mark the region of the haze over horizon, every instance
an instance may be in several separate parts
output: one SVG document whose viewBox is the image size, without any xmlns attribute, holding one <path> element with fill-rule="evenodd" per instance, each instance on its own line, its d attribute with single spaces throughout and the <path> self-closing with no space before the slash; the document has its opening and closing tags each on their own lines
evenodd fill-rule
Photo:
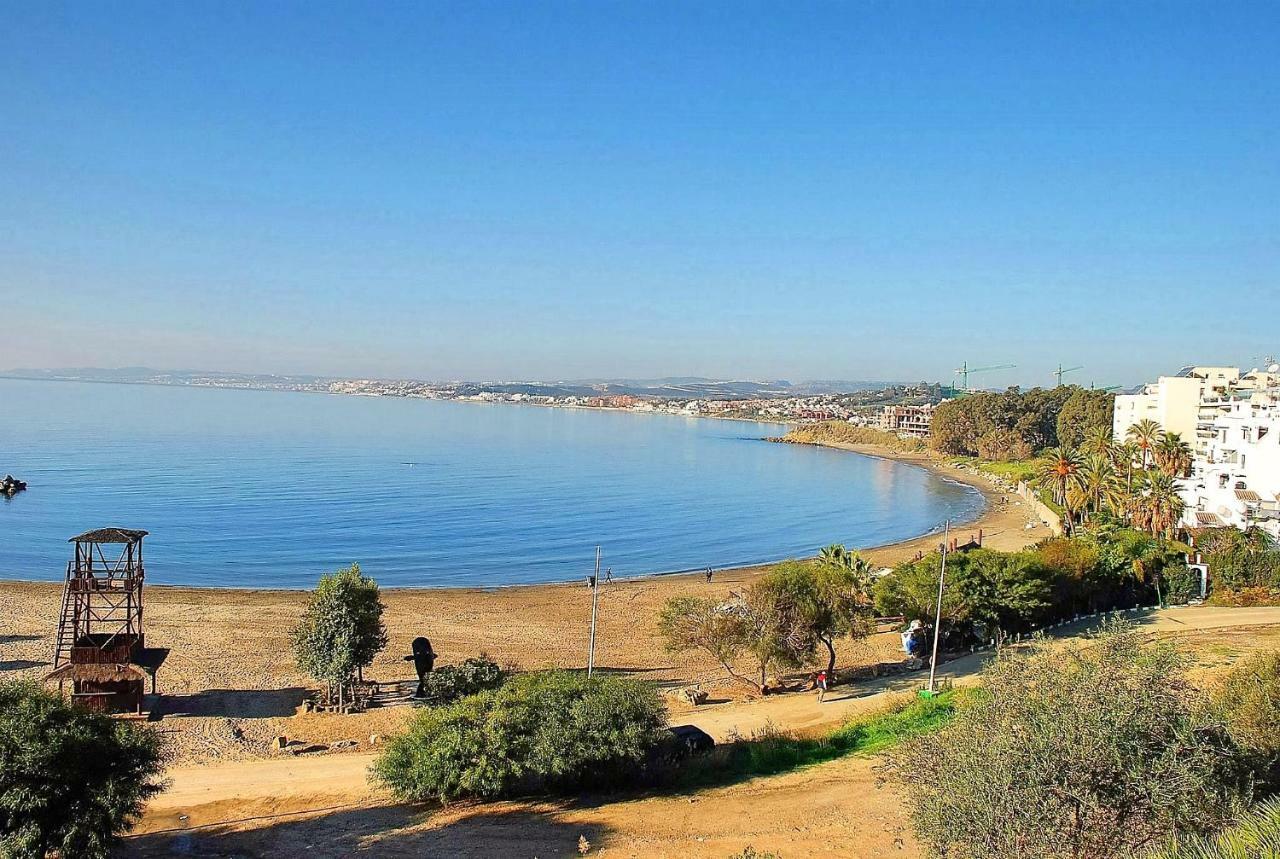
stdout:
<svg viewBox="0 0 1280 859">
<path fill-rule="evenodd" d="M 0 109 L 11 120 L 0 140 L 0 368 L 137 366 L 325 376 L 476 380 L 618 378 L 949 380 L 959 363 L 1019 365 L 981 378 L 982 386 L 1048 385 L 1055 365 L 1086 365 L 1073 381 L 1131 385 L 1194 362 L 1254 365 L 1280 348 L 1280 161 L 1280 12 L 1273 3 L 1078 5 L 1056 10 L 1016 3 L 883 5 L 475 4 L 256 7 L 5 3 Z"/>
</svg>

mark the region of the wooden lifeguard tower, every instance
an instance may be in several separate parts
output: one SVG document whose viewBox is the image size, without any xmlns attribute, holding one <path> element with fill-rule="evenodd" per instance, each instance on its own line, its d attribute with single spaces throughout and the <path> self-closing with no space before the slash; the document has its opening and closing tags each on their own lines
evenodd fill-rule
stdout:
<svg viewBox="0 0 1280 859">
<path fill-rule="evenodd" d="M 110 527 L 93 530 L 69 539 L 74 545 L 74 556 L 68 565 L 54 657 L 54 668 L 44 679 L 58 682 L 60 690 L 71 680 L 73 700 L 94 709 L 115 712 L 141 712 L 148 677 L 153 695 L 156 690 L 156 673 L 170 651 L 166 648 L 146 648 L 143 627 L 143 595 L 144 573 L 142 543 L 146 531 Z"/>
</svg>

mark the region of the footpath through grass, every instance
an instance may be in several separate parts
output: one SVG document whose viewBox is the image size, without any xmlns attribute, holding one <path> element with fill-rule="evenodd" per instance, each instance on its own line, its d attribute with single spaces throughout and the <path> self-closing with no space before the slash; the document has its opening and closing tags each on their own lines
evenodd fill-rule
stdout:
<svg viewBox="0 0 1280 859">
<path fill-rule="evenodd" d="M 684 771 L 684 782 L 691 787 L 730 783 L 752 777 L 774 775 L 856 754 L 862 755 L 878 753 L 910 737 L 940 729 L 977 695 L 976 690 L 964 688 L 946 691 L 932 698 L 918 698 L 889 711 L 852 720 L 824 737 L 811 738 L 797 737 L 770 726 L 748 737 L 720 745 L 709 755 L 691 762 Z"/>
</svg>

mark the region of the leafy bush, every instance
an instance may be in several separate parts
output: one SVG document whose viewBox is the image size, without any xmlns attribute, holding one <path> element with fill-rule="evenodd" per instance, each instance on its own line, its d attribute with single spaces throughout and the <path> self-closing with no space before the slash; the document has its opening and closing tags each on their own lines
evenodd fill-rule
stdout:
<svg viewBox="0 0 1280 859">
<path fill-rule="evenodd" d="M 1253 766 L 1264 789 L 1269 792 L 1280 790 L 1280 652 L 1273 651 L 1252 655 L 1229 671 L 1214 696 L 1214 701 L 1238 744 L 1254 757 Z"/>
<path fill-rule="evenodd" d="M 1259 805 L 1245 814 L 1232 826 L 1218 835 L 1207 838 L 1185 839 L 1174 845 L 1148 854 L 1148 859 L 1273 859 L 1280 854 L 1280 800 L 1270 800 Z"/>
<path fill-rule="evenodd" d="M 1263 587 L 1246 587 L 1235 589 L 1214 587 L 1206 602 L 1211 605 L 1229 607 L 1280 606 L 1280 589 L 1274 589 Z"/>
<path fill-rule="evenodd" d="M 406 733 L 391 740 L 374 765 L 374 776 L 401 798 L 414 800 L 501 796 L 520 790 L 560 791 L 586 785 L 609 786 L 636 774 L 665 735 L 665 711 L 654 688 L 642 682 L 614 677 L 587 677 L 576 673 L 557 671 L 517 676 L 496 689 L 461 698 L 451 705 L 420 710 Z"/>
<path fill-rule="evenodd" d="M 425 697 L 435 704 L 451 703 L 461 697 L 496 688 L 501 685 L 506 678 L 506 672 L 494 661 L 482 653 L 479 657 L 469 658 L 459 665 L 448 665 L 435 670 L 424 677 Z"/>
<path fill-rule="evenodd" d="M 68 704 L 62 697 L 29 683 L 0 683 L 0 857 L 44 857 L 51 854 L 89 859 L 105 856 L 141 813 L 144 801 L 161 790 L 158 778 L 162 768 L 160 742 L 155 732 Z"/>
<path fill-rule="evenodd" d="M 1210 570 L 1210 583 L 1213 590 L 1242 591 L 1253 589 L 1280 591 L 1280 548 L 1266 532 L 1256 527 L 1244 531 L 1231 527 L 1204 530 L 1196 539 L 1196 544 Z"/>
<path fill-rule="evenodd" d="M 1183 559 L 1178 558 L 1166 565 L 1162 572 L 1162 579 L 1164 583 L 1164 595 L 1168 603 L 1176 605 L 1182 605 L 1200 596 L 1200 578 L 1198 572 L 1188 567 Z"/>
<path fill-rule="evenodd" d="M 893 758 L 893 766 L 911 798 L 913 824 L 920 838 L 940 854 L 969 859 L 1064 859 L 1121 857 L 1181 834 L 1208 834 L 1230 820 L 1250 797 L 1250 780 L 1243 754 L 1221 722 L 1180 678 L 1180 662 L 1171 647 L 1149 645 L 1131 628 L 1113 626 L 1085 646 L 1066 651 L 1039 643 L 1029 655 L 1012 655 L 995 661 L 983 674 L 984 694 L 940 731 L 910 740 Z"/>
</svg>

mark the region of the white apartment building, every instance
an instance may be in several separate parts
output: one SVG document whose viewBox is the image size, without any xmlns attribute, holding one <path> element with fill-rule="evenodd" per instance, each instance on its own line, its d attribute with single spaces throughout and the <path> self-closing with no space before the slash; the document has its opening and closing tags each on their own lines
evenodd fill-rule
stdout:
<svg viewBox="0 0 1280 859">
<path fill-rule="evenodd" d="M 1280 386 L 1272 385 L 1270 390 L 1260 390 L 1247 397 L 1222 397 L 1206 403 L 1207 420 L 1200 422 L 1206 450 L 1194 458 L 1191 477 L 1181 482 L 1183 498 L 1187 506 L 1183 521 L 1186 527 L 1259 526 L 1280 539 Z"/>
<path fill-rule="evenodd" d="M 1173 376 L 1163 376 L 1136 394 L 1116 395 L 1114 403 L 1113 438 L 1123 442 L 1130 427 L 1144 419 L 1154 420 L 1166 432 L 1176 433 L 1190 445 L 1197 456 L 1205 455 L 1212 434 L 1211 427 L 1221 405 L 1259 390 L 1266 390 L 1280 385 L 1280 372 L 1273 365 L 1264 370 L 1253 370 L 1243 374 L 1239 368 L 1200 366 L 1184 368 Z"/>
</svg>

